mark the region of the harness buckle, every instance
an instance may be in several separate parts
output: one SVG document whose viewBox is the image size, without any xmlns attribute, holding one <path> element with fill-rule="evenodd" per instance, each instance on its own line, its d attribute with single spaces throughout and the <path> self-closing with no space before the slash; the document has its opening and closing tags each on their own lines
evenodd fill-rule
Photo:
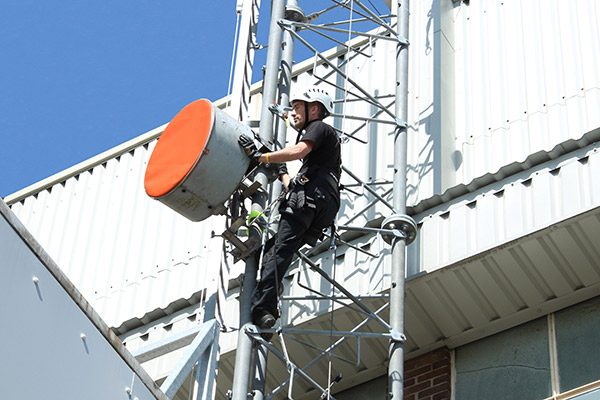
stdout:
<svg viewBox="0 0 600 400">
<path fill-rule="evenodd" d="M 302 185 L 303 185 L 309 182 L 310 180 L 306 175 L 302 175 L 298 177 L 298 182 Z"/>
</svg>

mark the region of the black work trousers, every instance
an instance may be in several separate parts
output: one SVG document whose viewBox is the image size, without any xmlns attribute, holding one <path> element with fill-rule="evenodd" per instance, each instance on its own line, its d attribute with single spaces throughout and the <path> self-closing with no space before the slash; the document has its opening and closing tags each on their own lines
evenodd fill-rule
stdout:
<svg viewBox="0 0 600 400">
<path fill-rule="evenodd" d="M 255 322 L 262 315 L 266 313 L 272 314 L 276 318 L 280 317 L 277 308 L 278 292 L 282 284 L 282 280 L 290 265 L 296 251 L 312 237 L 315 231 L 319 232 L 331 225 L 337 213 L 339 206 L 339 193 L 329 193 L 316 187 L 308 192 L 315 200 L 315 208 L 303 207 L 292 212 L 282 212 L 278 232 L 265 244 L 260 280 L 256 287 L 252 297 L 252 317 Z"/>
</svg>

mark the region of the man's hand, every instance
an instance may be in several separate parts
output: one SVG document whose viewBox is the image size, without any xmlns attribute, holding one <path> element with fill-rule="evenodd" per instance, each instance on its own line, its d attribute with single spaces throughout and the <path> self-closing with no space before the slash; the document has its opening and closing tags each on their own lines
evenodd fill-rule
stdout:
<svg viewBox="0 0 600 400">
<path fill-rule="evenodd" d="M 257 148 L 254 142 L 251 138 L 243 134 L 239 136 L 238 141 L 239 144 L 242 148 L 247 156 L 253 160 L 254 162 L 259 163 L 259 158 L 262 154 Z"/>
</svg>

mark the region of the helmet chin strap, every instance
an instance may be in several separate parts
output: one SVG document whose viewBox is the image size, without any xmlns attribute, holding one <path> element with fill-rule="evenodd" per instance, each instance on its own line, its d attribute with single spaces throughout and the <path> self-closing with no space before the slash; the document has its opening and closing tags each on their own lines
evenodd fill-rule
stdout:
<svg viewBox="0 0 600 400">
<path fill-rule="evenodd" d="M 305 119 L 301 127 L 293 127 L 297 130 L 298 134 L 296 140 L 296 145 L 300 140 L 302 136 L 302 133 L 308 124 L 309 123 L 313 120 L 319 119 L 320 118 L 310 119 L 309 118 L 309 102 L 308 102 L 304 100 Z"/>
<path fill-rule="evenodd" d="M 313 121 L 311 120 L 315 120 L 319 118 L 311 119 L 309 119 L 309 105 L 310 103 L 306 101 L 304 101 L 305 115 L 305 120 L 301 129 L 300 130 L 300 131 L 304 129 L 308 124 L 308 123 Z"/>
<path fill-rule="evenodd" d="M 306 101 L 304 101 L 305 115 L 305 120 L 303 125 L 303 129 L 307 126 L 309 117 L 308 102 Z"/>
<path fill-rule="evenodd" d="M 308 104 L 310 104 L 306 101 L 303 101 L 304 105 L 305 114 L 305 118 L 303 123 L 301 127 L 295 127 L 298 133 L 296 140 L 296 144 L 298 144 L 302 136 L 302 133 L 305 128 L 310 121 L 308 120 L 309 116 L 308 111 Z"/>
</svg>

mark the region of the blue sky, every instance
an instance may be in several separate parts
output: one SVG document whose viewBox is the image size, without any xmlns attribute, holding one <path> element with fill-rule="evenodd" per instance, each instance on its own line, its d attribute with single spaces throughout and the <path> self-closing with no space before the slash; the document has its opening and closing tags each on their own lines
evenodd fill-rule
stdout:
<svg viewBox="0 0 600 400">
<path fill-rule="evenodd" d="M 186 104 L 198 98 L 219 99 L 227 94 L 236 19 L 235 0 L 129 0 L 125 1 L 43 0 L 3 0 L 0 15 L 0 123 L 0 196 L 3 197 L 166 123 Z M 266 44 L 268 12 L 262 9 L 259 42 Z M 332 4 L 324 1 L 315 2 L 307 1 L 310 12 Z M 257 53 L 255 67 L 263 65 L 266 49 Z M 300 50 L 295 57 L 297 61 L 307 57 Z M 333 45 L 323 43 L 322 50 Z"/>
<path fill-rule="evenodd" d="M 215 100 L 226 95 L 235 26 L 235 1 L 177 0 L 84 1 L 66 0 L 4 0 L 0 17 L 0 124 L 2 143 L 0 147 L 0 196 L 5 196 L 167 122 L 187 103 L 201 97 Z"/>
</svg>

